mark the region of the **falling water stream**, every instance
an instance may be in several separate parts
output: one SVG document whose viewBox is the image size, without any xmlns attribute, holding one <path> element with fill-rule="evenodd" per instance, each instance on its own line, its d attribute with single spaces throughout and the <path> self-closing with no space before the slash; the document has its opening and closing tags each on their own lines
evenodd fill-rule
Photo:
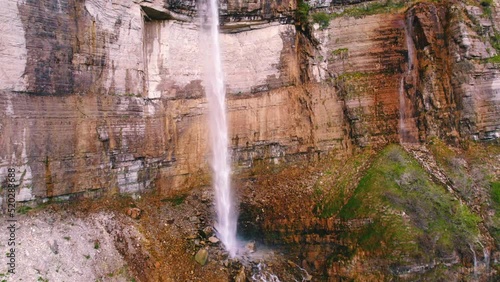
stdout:
<svg viewBox="0 0 500 282">
<path fill-rule="evenodd" d="M 209 107 L 210 139 L 211 137 L 212 157 L 211 164 L 213 171 L 213 183 L 215 191 L 215 203 L 217 214 L 216 229 L 219 238 L 232 258 L 235 256 L 238 246 L 236 235 L 237 225 L 237 214 L 234 199 L 232 195 L 230 181 L 230 174 L 231 174 L 227 119 L 224 82 L 219 37 L 219 20 L 217 0 L 208 0 L 206 14 L 204 15 L 207 22 L 208 30 L 204 29 L 206 34 L 205 38 L 208 42 L 208 54 L 205 69 L 206 70 L 207 96 Z"/>
</svg>

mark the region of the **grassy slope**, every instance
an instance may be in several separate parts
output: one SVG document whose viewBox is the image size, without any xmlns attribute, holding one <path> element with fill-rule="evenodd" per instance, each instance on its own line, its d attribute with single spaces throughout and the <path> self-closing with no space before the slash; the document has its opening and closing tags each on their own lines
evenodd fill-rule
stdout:
<svg viewBox="0 0 500 282">
<path fill-rule="evenodd" d="M 441 141 L 436 139 L 430 144 L 430 148 L 437 161 L 438 165 L 442 168 L 451 180 L 454 186 L 462 198 L 468 201 L 472 201 L 479 198 L 481 213 L 486 215 L 485 220 L 486 226 L 496 242 L 497 248 L 500 248 L 500 218 L 498 215 L 500 212 L 500 177 L 494 168 L 498 165 L 498 159 L 496 156 L 500 155 L 500 146 L 492 144 L 490 145 L 481 145 L 474 143 L 467 144 L 469 149 L 464 152 L 451 149 Z"/>
<path fill-rule="evenodd" d="M 463 257 L 470 256 L 469 244 L 475 244 L 478 233 L 477 223 L 481 220 L 469 210 L 467 206 L 454 199 L 444 188 L 432 182 L 427 174 L 414 159 L 409 156 L 400 146 L 390 145 L 379 154 L 361 179 L 346 204 L 340 207 L 340 211 L 330 210 L 328 214 L 335 214 L 342 219 L 347 220 L 367 218 L 372 222 L 365 225 L 357 230 L 339 234 L 353 247 L 345 254 L 332 256 L 331 261 L 349 260 L 352 256 L 362 252 L 385 259 L 384 265 L 401 266 L 417 263 L 427 263 L 436 258 L 445 260 L 452 257 L 456 250 Z M 334 209 L 339 207 L 338 202 L 332 201 Z"/>
</svg>

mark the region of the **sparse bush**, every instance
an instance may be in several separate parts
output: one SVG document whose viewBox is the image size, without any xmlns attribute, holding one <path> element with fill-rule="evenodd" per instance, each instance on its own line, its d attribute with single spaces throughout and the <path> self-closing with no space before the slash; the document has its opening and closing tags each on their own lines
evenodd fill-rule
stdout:
<svg viewBox="0 0 500 282">
<path fill-rule="evenodd" d="M 326 13 L 322 12 L 318 12 L 313 14 L 312 15 L 312 19 L 314 23 L 318 23 L 320 27 L 320 29 L 324 29 L 328 28 L 330 21 L 330 16 Z"/>
<path fill-rule="evenodd" d="M 165 202 L 169 202 L 173 204 L 173 206 L 177 206 L 183 203 L 187 196 L 186 194 L 182 194 L 169 198 L 165 198 L 160 201 Z"/>
<path fill-rule="evenodd" d="M 494 48 L 499 52 L 500 52 L 500 33 L 496 32 L 495 33 L 492 37 L 491 35 L 490 39 L 491 43 Z"/>
<path fill-rule="evenodd" d="M 486 7 L 490 7 L 492 5 L 493 1 L 494 0 L 482 0 L 480 3 L 481 6 Z"/>
<path fill-rule="evenodd" d="M 491 17 L 491 12 L 492 14 L 491 7 L 492 3 L 493 5 L 493 0 L 482 0 L 480 3 L 483 8 L 483 11 L 486 16 Z"/>
<path fill-rule="evenodd" d="M 383 13 L 388 13 L 393 11 L 404 7 L 405 3 L 404 1 L 398 1 L 396 2 L 389 0 L 384 3 L 376 2 L 361 6 L 353 6 L 355 7 L 345 9 L 342 13 L 336 14 L 332 14 L 330 18 L 333 18 L 345 16 L 349 16 L 357 18 L 361 18 L 365 16 Z"/>
<path fill-rule="evenodd" d="M 387 155 L 388 159 L 392 161 L 397 163 L 402 164 L 404 163 L 404 159 L 400 151 L 398 150 L 392 150 L 387 153 Z"/>
<path fill-rule="evenodd" d="M 411 170 L 411 171 L 404 172 L 399 178 L 400 179 L 395 179 L 396 183 L 401 187 L 411 191 L 416 191 L 420 190 L 420 186 L 424 185 L 425 184 L 420 181 L 419 175 L 415 171 Z"/>
<path fill-rule="evenodd" d="M 308 16 L 310 8 L 309 4 L 303 1 L 304 0 L 299 0 L 296 12 L 296 18 L 298 22 L 299 25 L 305 26 L 308 22 L 309 17 Z"/>
<path fill-rule="evenodd" d="M 25 214 L 32 209 L 31 207 L 27 206 L 21 206 L 18 210 L 17 212 L 21 214 Z"/>
<path fill-rule="evenodd" d="M 491 185 L 491 197 L 493 201 L 496 205 L 500 205 L 500 182 L 492 182 Z"/>
<path fill-rule="evenodd" d="M 500 63 L 500 55 L 496 55 L 496 56 L 491 57 L 487 59 L 487 62 L 494 63 Z"/>
</svg>

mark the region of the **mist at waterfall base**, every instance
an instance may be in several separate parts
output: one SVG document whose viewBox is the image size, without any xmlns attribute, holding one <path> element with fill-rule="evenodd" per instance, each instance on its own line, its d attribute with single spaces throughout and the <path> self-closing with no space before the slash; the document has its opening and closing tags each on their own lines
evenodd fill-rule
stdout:
<svg viewBox="0 0 500 282">
<path fill-rule="evenodd" d="M 208 0 L 205 7 L 200 9 L 200 13 L 202 21 L 202 26 L 201 43 L 206 45 L 205 66 L 205 77 L 206 91 L 209 107 L 209 119 L 211 151 L 212 156 L 210 161 L 213 172 L 213 184 L 215 192 L 217 218 L 215 226 L 218 236 L 231 257 L 235 256 L 240 245 L 236 237 L 237 227 L 237 219 L 238 215 L 235 206 L 235 201 L 231 188 L 230 177 L 231 173 L 228 130 L 225 96 L 224 76 L 222 66 L 219 36 L 219 20 L 217 0 Z"/>
</svg>

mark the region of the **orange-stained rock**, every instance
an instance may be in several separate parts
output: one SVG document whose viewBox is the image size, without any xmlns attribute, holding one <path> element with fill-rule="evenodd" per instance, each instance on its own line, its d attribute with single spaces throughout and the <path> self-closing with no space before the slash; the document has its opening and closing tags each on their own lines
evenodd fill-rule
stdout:
<svg viewBox="0 0 500 282">
<path fill-rule="evenodd" d="M 137 208 L 129 208 L 126 213 L 127 213 L 127 215 L 134 219 L 138 219 L 141 215 L 142 212 L 141 209 Z"/>
</svg>

